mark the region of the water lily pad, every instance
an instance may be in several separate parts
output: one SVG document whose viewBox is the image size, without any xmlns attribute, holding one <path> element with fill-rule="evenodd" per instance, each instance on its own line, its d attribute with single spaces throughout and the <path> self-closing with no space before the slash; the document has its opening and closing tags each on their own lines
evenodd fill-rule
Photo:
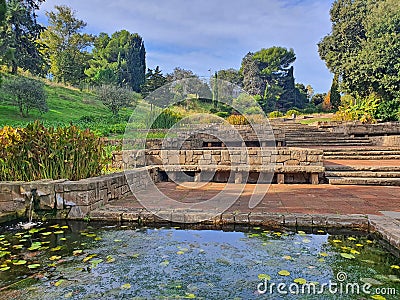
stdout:
<svg viewBox="0 0 400 300">
<path fill-rule="evenodd" d="M 312 242 L 308 239 L 305 238 L 301 241 L 304 243 L 309 243 Z"/>
<path fill-rule="evenodd" d="M 394 275 L 388 275 L 387 278 L 392 282 L 396 282 L 396 283 L 400 282 L 400 278 L 398 276 Z"/>
<path fill-rule="evenodd" d="M 375 262 L 371 260 L 361 260 L 362 262 L 370 264 L 375 264 Z"/>
<path fill-rule="evenodd" d="M 58 260 L 62 257 L 60 256 L 51 256 L 49 259 L 49 260 L 54 261 L 54 260 Z"/>
<path fill-rule="evenodd" d="M 81 261 L 86 262 L 93 258 L 97 256 L 97 254 L 91 254 L 89 255 L 82 259 L 84 260 Z"/>
<path fill-rule="evenodd" d="M 324 252 L 320 252 L 319 255 L 323 257 L 325 257 L 329 256 L 328 253 Z"/>
<path fill-rule="evenodd" d="M 67 299 L 72 297 L 73 296 L 73 292 L 69 292 L 65 294 L 64 297 L 65 298 Z"/>
<path fill-rule="evenodd" d="M 270 276 L 266 274 L 258 274 L 258 279 L 261 280 L 267 280 L 267 281 L 271 280 L 271 276 Z"/>
<path fill-rule="evenodd" d="M 60 241 L 66 241 L 68 239 L 64 238 L 60 238 Z"/>
<path fill-rule="evenodd" d="M 27 263 L 27 261 L 25 260 L 17 260 L 19 261 L 14 261 L 13 264 L 16 265 L 23 265 Z"/>
<path fill-rule="evenodd" d="M 165 267 L 169 265 L 169 261 L 168 260 L 164 260 L 164 261 L 160 263 L 160 266 L 164 266 Z"/>
<path fill-rule="evenodd" d="M 90 237 L 96 237 L 97 235 L 93 233 L 89 233 L 91 234 L 88 234 L 85 236 Z"/>
<path fill-rule="evenodd" d="M 58 246 L 56 247 L 52 248 L 49 250 L 53 252 L 61 250 L 62 247 L 60 246 Z"/>
<path fill-rule="evenodd" d="M 49 228 L 54 228 L 55 229 L 60 227 L 60 225 L 58 224 L 54 224 L 56 225 L 49 226 Z"/>
<path fill-rule="evenodd" d="M 9 270 L 10 268 L 11 267 L 8 266 L 0 268 L 0 271 L 3 271 L 1 272 Z"/>
<path fill-rule="evenodd" d="M 102 240 L 102 238 L 98 237 L 97 237 L 93 240 L 98 241 Z"/>
<path fill-rule="evenodd" d="M 357 243 L 359 244 L 355 244 L 356 247 L 363 247 L 365 245 L 361 244 Z"/>
<path fill-rule="evenodd" d="M 336 240 L 332 240 L 333 243 L 342 243 L 342 241 L 340 240 L 334 239 Z"/>
<path fill-rule="evenodd" d="M 44 236 L 48 236 L 52 234 L 52 232 L 42 232 L 44 233 L 39 233 Z"/>
<path fill-rule="evenodd" d="M 289 276 L 290 274 L 290 272 L 286 270 L 282 270 L 278 272 L 279 275 L 284 276 Z"/>
<path fill-rule="evenodd" d="M 382 282 L 373 278 L 362 278 L 359 280 L 365 283 L 370 284 L 374 286 L 380 285 L 384 284 Z"/>
<path fill-rule="evenodd" d="M 325 231 L 323 230 L 318 230 L 317 233 L 325 233 Z"/>
<path fill-rule="evenodd" d="M 346 253 L 340 253 L 340 255 L 344 258 L 349 259 L 353 259 L 356 257 L 354 255 Z"/>
<path fill-rule="evenodd" d="M 62 234 L 65 232 L 62 230 L 58 230 L 60 231 L 55 231 L 54 234 L 59 235 L 57 234 Z"/>
<path fill-rule="evenodd" d="M 58 280 L 58 281 L 54 283 L 54 286 L 58 287 L 59 286 L 66 280 L 63 279 L 62 279 Z"/>
<path fill-rule="evenodd" d="M 79 249 L 78 250 L 74 250 L 73 253 L 74 256 L 78 256 L 82 254 L 83 252 L 83 250 Z"/>
<path fill-rule="evenodd" d="M 96 268 L 97 267 L 99 263 L 103 262 L 103 259 L 94 259 L 90 261 L 91 263 L 92 268 Z"/>
<path fill-rule="evenodd" d="M 352 249 L 350 250 L 351 254 L 360 254 L 360 252 L 354 249 Z"/>
<path fill-rule="evenodd" d="M 124 290 L 130 289 L 131 288 L 131 284 L 127 283 L 122 285 L 121 286 L 120 288 Z"/>
<path fill-rule="evenodd" d="M 114 259 L 111 255 L 108 255 L 106 258 L 106 262 L 109 263 L 111 263 L 115 261 L 115 257 Z"/>
<path fill-rule="evenodd" d="M 254 230 L 260 230 L 262 228 L 258 227 L 253 227 Z"/>
<path fill-rule="evenodd" d="M 381 295 L 374 295 L 370 297 L 372 298 L 370 299 L 381 300 L 386 300 L 386 298 Z"/>
<path fill-rule="evenodd" d="M 64 229 L 68 229 L 69 227 L 65 225 L 66 226 L 62 226 L 59 228 Z"/>
<path fill-rule="evenodd" d="M 400 269 L 400 266 L 398 265 L 391 265 L 391 268 L 394 269 Z"/>
<path fill-rule="evenodd" d="M 24 245 L 13 245 L 13 248 L 16 249 L 22 249 Z"/>
<path fill-rule="evenodd" d="M 351 241 L 356 241 L 357 239 L 353 237 L 348 237 L 347 239 Z"/>
<path fill-rule="evenodd" d="M 294 282 L 299 284 L 302 285 L 307 283 L 307 280 L 303 278 L 298 278 L 294 279 Z"/>
<path fill-rule="evenodd" d="M 39 265 L 41 264 L 31 264 L 27 266 L 29 269 L 35 269 L 41 266 Z"/>
<path fill-rule="evenodd" d="M 119 239 L 115 239 L 114 242 L 118 243 L 123 241 Z"/>
<path fill-rule="evenodd" d="M 197 297 L 193 294 L 191 293 L 187 293 L 189 294 L 186 294 L 184 298 L 187 299 L 194 299 Z"/>
<path fill-rule="evenodd" d="M 180 250 L 180 251 L 175 252 L 179 255 L 182 255 L 186 252 Z"/>
<path fill-rule="evenodd" d="M 11 252 L 9 251 L 0 251 L 0 258 L 1 258 L 7 255 L 11 254 Z"/>
<path fill-rule="evenodd" d="M 141 255 L 138 253 L 134 253 L 133 255 L 132 253 L 132 258 L 137 258 Z"/>
<path fill-rule="evenodd" d="M 290 260 L 293 258 L 291 256 L 287 255 L 282 257 L 286 260 Z"/>
</svg>

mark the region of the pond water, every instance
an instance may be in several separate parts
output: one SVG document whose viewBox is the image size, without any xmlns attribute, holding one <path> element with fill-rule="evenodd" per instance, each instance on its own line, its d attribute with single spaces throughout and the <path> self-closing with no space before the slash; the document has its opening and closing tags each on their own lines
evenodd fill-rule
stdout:
<svg viewBox="0 0 400 300">
<path fill-rule="evenodd" d="M 84 222 L 64 224 L 44 224 L 30 230 L 3 229 L 0 235 L 0 299 L 296 299 L 398 299 L 399 295 L 387 295 L 400 292 L 400 260 L 385 250 L 377 241 L 362 233 L 354 232 L 349 235 L 334 235 L 319 231 L 312 234 L 301 231 L 273 231 L 255 227 L 248 232 L 170 228 L 151 228 L 130 226 L 91 226 Z M 347 284 L 360 287 L 359 294 Z"/>
</svg>

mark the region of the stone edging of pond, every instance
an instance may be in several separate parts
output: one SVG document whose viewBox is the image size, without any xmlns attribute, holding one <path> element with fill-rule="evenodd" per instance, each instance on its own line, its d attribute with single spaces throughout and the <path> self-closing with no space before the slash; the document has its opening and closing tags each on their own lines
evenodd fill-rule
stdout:
<svg viewBox="0 0 400 300">
<path fill-rule="evenodd" d="M 346 215 L 326 214 L 291 214 L 257 213 L 235 213 L 229 212 L 212 216 L 202 223 L 212 225 L 237 225 L 279 227 L 306 227 L 326 229 L 327 228 L 360 230 L 376 234 L 392 246 L 400 250 L 400 221 L 394 219 L 386 216 L 353 214 Z M 120 222 L 135 222 L 146 225 L 166 223 L 164 216 L 175 223 L 195 224 L 190 221 L 195 220 L 200 217 L 207 218 L 207 212 L 185 212 L 161 210 L 154 214 L 144 209 L 136 210 L 136 211 L 114 208 L 110 210 L 94 210 L 89 215 L 91 221 Z"/>
</svg>

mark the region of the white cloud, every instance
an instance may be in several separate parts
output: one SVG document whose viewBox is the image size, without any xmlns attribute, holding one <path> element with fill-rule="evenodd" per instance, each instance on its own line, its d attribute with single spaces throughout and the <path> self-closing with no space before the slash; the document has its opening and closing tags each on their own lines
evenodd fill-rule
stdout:
<svg viewBox="0 0 400 300">
<path fill-rule="evenodd" d="M 177 66 L 191 69 L 201 75 L 208 75 L 208 69 L 216 70 L 230 67 L 239 68 L 243 56 L 249 51 L 255 51 L 277 45 L 294 49 L 297 56 L 295 67 L 296 81 L 313 85 L 317 91 L 326 91 L 330 87 L 331 76 L 318 55 L 316 43 L 330 31 L 329 11 L 332 1 L 308 0 L 297 1 L 289 0 L 220 0 L 216 1 L 194 0 L 116 0 L 112 1 L 100 0 L 81 1 L 75 0 L 48 0 L 42 6 L 41 11 L 52 10 L 55 5 L 65 4 L 77 11 L 77 16 L 88 23 L 87 30 L 96 34 L 102 31 L 110 34 L 118 30 L 126 29 L 132 32 L 137 32 L 143 37 L 147 51 L 147 63 L 150 68 L 159 65 L 164 72 L 169 72 Z"/>
</svg>

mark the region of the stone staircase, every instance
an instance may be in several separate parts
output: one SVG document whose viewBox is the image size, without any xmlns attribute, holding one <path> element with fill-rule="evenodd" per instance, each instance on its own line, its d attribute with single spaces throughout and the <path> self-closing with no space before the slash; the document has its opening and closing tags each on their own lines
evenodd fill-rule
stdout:
<svg viewBox="0 0 400 300">
<path fill-rule="evenodd" d="M 396 148 L 353 148 L 347 149 L 339 148 L 333 149 L 325 148 L 324 151 L 324 159 L 330 159 L 361 160 L 400 160 L 400 149 Z"/>
<path fill-rule="evenodd" d="M 400 149 L 396 148 L 371 148 L 336 149 L 324 149 L 325 171 L 325 177 L 330 184 L 337 185 L 370 185 L 393 186 L 400 186 Z"/>
<path fill-rule="evenodd" d="M 367 137 L 351 137 L 343 133 L 337 133 L 326 130 L 313 126 L 296 123 L 287 124 L 281 125 L 284 129 L 285 133 L 286 146 L 291 147 L 350 147 L 348 146 L 356 147 L 360 147 L 371 146 L 372 144 L 371 140 Z"/>
<path fill-rule="evenodd" d="M 325 176 L 329 184 L 336 185 L 368 185 L 391 186 L 400 186 L 400 166 L 361 166 L 331 165 L 327 165 L 325 172 Z"/>
</svg>

